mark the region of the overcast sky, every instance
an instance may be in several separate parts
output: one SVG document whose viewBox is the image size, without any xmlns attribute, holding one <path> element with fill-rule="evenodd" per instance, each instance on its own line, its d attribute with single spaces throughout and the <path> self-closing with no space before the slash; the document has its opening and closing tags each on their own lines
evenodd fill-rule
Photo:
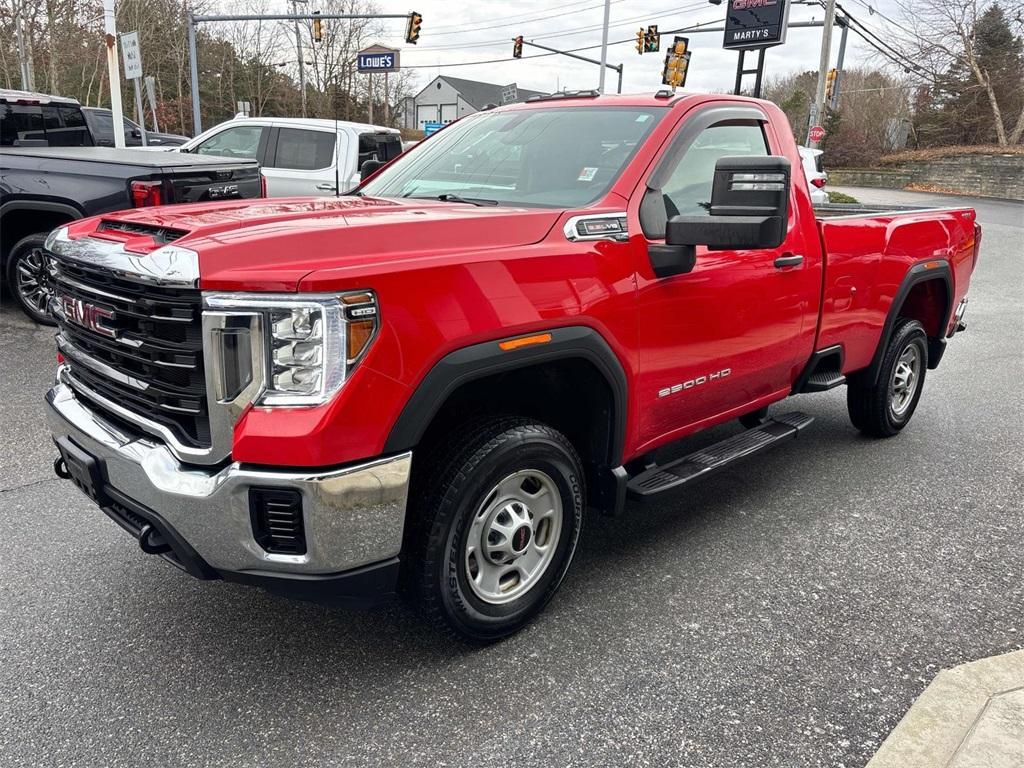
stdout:
<svg viewBox="0 0 1024 768">
<path fill-rule="evenodd" d="M 414 46 L 405 44 L 403 22 L 387 22 L 394 34 L 379 42 L 402 49 L 402 67 L 415 67 L 421 87 L 438 73 L 501 84 L 516 82 L 519 86 L 543 91 L 597 87 L 599 67 L 562 56 L 527 59 L 541 51 L 525 47 L 523 60 L 469 66 L 462 63 L 510 57 L 514 35 L 564 49 L 601 44 L 602 0 L 577 0 L 557 6 L 536 0 L 512 3 L 505 0 L 410 0 L 424 18 L 420 41 Z M 623 92 L 641 92 L 659 89 L 663 54 L 636 54 L 634 35 L 639 27 L 657 23 L 661 31 L 707 22 L 710 27 L 724 18 L 724 7 L 693 0 L 612 0 L 609 42 L 608 62 L 625 64 Z M 699 91 L 732 90 L 738 54 L 721 49 L 723 36 L 720 31 L 689 35 L 692 55 L 686 89 Z M 787 44 L 767 50 L 765 71 L 769 76 L 800 70 L 818 70 L 822 29 L 790 29 Z M 896 16 L 891 0 L 843 0 L 851 14 L 884 36 L 889 25 L 882 15 L 868 11 L 869 3 L 889 17 Z M 847 52 L 847 66 L 886 62 L 851 32 Z M 794 5 L 789 21 L 822 19 L 825 11 L 819 6 Z M 409 3 L 398 7 L 393 0 L 378 0 L 382 11 L 405 13 Z M 607 91 L 614 92 L 616 73 L 608 69 Z M 838 49 L 838 27 L 833 41 L 833 64 Z M 599 59 L 599 48 L 580 53 Z M 748 54 L 747 60 L 752 67 L 757 57 Z"/>
</svg>

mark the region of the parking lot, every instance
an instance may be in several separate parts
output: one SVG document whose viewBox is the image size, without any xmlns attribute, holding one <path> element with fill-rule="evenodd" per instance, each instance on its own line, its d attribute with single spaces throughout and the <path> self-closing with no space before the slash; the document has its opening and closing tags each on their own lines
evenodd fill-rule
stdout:
<svg viewBox="0 0 1024 768">
<path fill-rule="evenodd" d="M 286 600 L 234 584 L 196 581 L 148 555 L 70 485 L 52 476 L 53 447 L 43 425 L 43 398 L 55 363 L 51 329 L 32 326 L 5 298 L 0 313 L 0 519 L 4 524 L 0 584 L 0 765 L 21 766 L 758 766 L 862 766 L 939 669 L 1024 646 L 1024 298 L 1024 204 L 850 189 L 862 202 L 973 204 L 985 231 L 981 260 L 972 280 L 968 333 L 953 340 L 940 369 L 930 372 L 916 417 L 903 435 L 880 443 L 859 436 L 847 419 L 844 389 L 784 403 L 816 417 L 800 438 L 662 503 L 630 507 L 621 518 L 589 517 L 571 575 L 550 607 L 526 631 L 491 647 L 471 648 L 442 639 L 400 604 L 370 613 L 341 612 Z M 709 443 L 740 428 L 728 424 L 698 438 Z"/>
</svg>

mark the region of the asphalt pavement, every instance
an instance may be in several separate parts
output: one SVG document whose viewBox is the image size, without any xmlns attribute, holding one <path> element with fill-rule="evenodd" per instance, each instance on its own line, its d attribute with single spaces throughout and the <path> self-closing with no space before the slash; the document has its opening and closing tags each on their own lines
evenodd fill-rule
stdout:
<svg viewBox="0 0 1024 768">
<path fill-rule="evenodd" d="M 469 648 L 441 639 L 401 605 L 364 613 L 338 611 L 278 598 L 244 586 L 196 581 L 149 555 L 50 469 L 54 451 L 43 425 L 43 398 L 55 363 L 51 329 L 34 328 L 4 299 L 0 321 L 0 766 L 460 766 L 863 767 L 938 669 L 1024 647 L 1024 257 L 1024 204 L 856 189 L 862 201 L 973 203 L 985 230 L 981 262 L 972 282 L 968 332 L 952 341 L 941 368 L 930 373 L 913 423 L 895 440 L 861 438 L 847 420 L 844 390 L 795 398 L 785 405 L 816 417 L 800 438 L 659 504 L 632 507 L 620 519 L 589 517 L 571 574 L 549 609 L 520 635 L 488 648 Z M 737 431 L 730 424 L 700 438 L 705 442 Z"/>
</svg>

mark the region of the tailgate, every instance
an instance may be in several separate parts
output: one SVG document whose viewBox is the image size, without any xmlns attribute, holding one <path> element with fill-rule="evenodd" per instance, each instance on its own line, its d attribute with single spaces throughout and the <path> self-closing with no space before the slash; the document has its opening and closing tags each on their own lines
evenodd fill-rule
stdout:
<svg viewBox="0 0 1024 768">
<path fill-rule="evenodd" d="M 258 198 L 263 196 L 259 165 L 253 162 L 242 165 L 235 163 L 170 167 L 164 169 L 166 184 L 170 186 L 170 198 L 168 202 L 177 203 L 186 203 L 229 200 L 247 198 Z"/>
</svg>

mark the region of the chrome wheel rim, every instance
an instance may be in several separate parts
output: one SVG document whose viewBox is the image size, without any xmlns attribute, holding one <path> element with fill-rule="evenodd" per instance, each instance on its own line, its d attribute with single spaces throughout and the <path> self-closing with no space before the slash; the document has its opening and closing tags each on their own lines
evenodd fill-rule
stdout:
<svg viewBox="0 0 1024 768">
<path fill-rule="evenodd" d="M 909 408 L 912 402 L 920 380 L 921 355 L 916 344 L 911 344 L 904 349 L 894 368 L 890 388 L 890 407 L 893 414 L 898 417 L 902 416 Z"/>
<path fill-rule="evenodd" d="M 477 509 L 471 522 L 463 554 L 463 564 L 468 583 L 476 597 L 489 604 L 503 604 L 522 596 L 537 584 L 551 564 L 560 538 L 563 520 L 562 500 L 555 483 L 545 472 L 533 469 L 516 472 L 497 483 Z"/>
<path fill-rule="evenodd" d="M 44 316 L 48 314 L 48 305 L 51 294 L 48 279 L 46 258 L 41 248 L 36 247 L 31 249 L 20 258 L 15 268 L 16 288 L 20 296 L 26 305 L 39 314 Z"/>
</svg>

